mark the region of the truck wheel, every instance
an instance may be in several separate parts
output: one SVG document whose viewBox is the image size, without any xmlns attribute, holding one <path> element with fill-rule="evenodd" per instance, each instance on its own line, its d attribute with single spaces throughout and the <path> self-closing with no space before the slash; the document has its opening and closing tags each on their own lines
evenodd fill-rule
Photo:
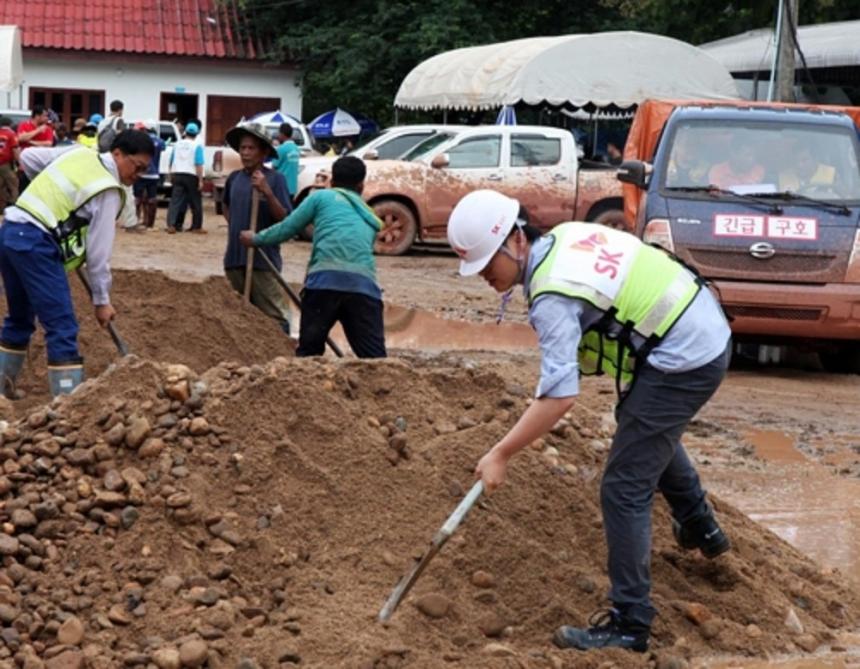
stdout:
<svg viewBox="0 0 860 669">
<path fill-rule="evenodd" d="M 214 190 L 214 194 L 215 210 L 217 215 L 223 215 L 223 189 L 216 186 Z"/>
<path fill-rule="evenodd" d="M 408 206 L 395 200 L 382 200 L 373 204 L 373 208 L 378 217 L 382 220 L 383 228 L 378 234 L 374 248 L 375 252 L 380 255 L 401 255 L 407 252 L 412 245 L 417 233 L 417 221 L 415 215 Z"/>
<path fill-rule="evenodd" d="M 849 344 L 837 345 L 835 348 L 819 351 L 819 358 L 825 370 L 832 373 L 853 374 L 860 374 L 860 344 Z"/>
<path fill-rule="evenodd" d="M 599 224 L 611 228 L 624 231 L 628 231 L 628 227 L 626 221 L 623 211 L 618 209 L 608 209 L 598 214 L 591 222 Z"/>
</svg>

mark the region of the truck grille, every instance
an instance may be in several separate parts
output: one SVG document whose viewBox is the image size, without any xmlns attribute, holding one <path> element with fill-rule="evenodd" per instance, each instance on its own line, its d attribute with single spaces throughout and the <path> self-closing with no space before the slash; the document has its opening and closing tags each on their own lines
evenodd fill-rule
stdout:
<svg viewBox="0 0 860 669">
<path fill-rule="evenodd" d="M 734 250 L 715 250 L 690 248 L 690 252 L 693 262 L 706 276 L 713 275 L 729 270 L 759 274 L 780 274 L 802 276 L 807 274 L 830 273 L 837 267 L 841 259 L 829 254 L 813 254 L 787 253 L 779 250 L 776 255 L 766 260 L 759 260 L 753 257 L 747 252 L 741 252 Z"/>
<path fill-rule="evenodd" d="M 737 317 L 759 318 L 800 321 L 817 321 L 821 317 L 823 310 L 816 308 L 767 307 L 749 306 L 737 305 L 739 306 L 725 305 L 726 309 L 730 315 Z"/>
</svg>

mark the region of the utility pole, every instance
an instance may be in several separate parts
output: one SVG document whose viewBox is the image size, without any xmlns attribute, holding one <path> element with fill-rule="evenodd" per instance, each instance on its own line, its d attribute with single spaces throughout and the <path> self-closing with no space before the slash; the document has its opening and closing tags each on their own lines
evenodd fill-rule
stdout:
<svg viewBox="0 0 860 669">
<path fill-rule="evenodd" d="M 783 18 L 779 23 L 779 31 L 777 45 L 777 64 L 775 94 L 776 100 L 784 102 L 795 102 L 794 92 L 795 72 L 795 45 L 791 27 L 798 28 L 799 0 L 780 0 L 780 12 Z"/>
</svg>

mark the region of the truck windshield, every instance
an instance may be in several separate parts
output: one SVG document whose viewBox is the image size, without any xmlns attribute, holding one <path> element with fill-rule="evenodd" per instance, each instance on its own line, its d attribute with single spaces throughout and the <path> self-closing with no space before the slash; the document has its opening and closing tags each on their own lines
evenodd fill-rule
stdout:
<svg viewBox="0 0 860 669">
<path fill-rule="evenodd" d="M 447 141 L 455 135 L 449 132 L 440 132 L 423 141 L 401 157 L 401 160 L 411 161 L 421 157 L 434 148 L 442 143 Z"/>
<path fill-rule="evenodd" d="M 860 201 L 860 162 L 858 158 L 858 135 L 844 126 L 827 126 L 820 124 L 742 122 L 738 121 L 690 120 L 677 125 L 670 147 L 669 159 L 661 177 L 663 188 L 693 192 L 698 188 L 712 187 L 741 195 L 783 194 L 786 199 L 797 196 L 828 202 Z"/>
</svg>

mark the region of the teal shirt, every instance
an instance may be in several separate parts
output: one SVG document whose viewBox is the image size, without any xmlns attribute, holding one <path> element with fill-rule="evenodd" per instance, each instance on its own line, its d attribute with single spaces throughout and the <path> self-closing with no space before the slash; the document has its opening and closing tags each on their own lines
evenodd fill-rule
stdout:
<svg viewBox="0 0 860 669">
<path fill-rule="evenodd" d="M 372 210 L 356 192 L 338 188 L 318 190 L 307 197 L 297 209 L 279 223 L 264 230 L 254 236 L 254 246 L 276 245 L 294 237 L 310 223 L 314 224 L 313 244 L 307 274 L 331 270 L 355 273 L 376 282 L 376 267 L 373 247 L 377 233 L 381 228 L 381 223 Z"/>
<path fill-rule="evenodd" d="M 277 151 L 278 157 L 272 163 L 272 167 L 279 171 L 285 177 L 290 195 L 295 198 L 297 194 L 299 169 L 300 151 L 297 145 L 294 141 L 288 140 L 277 147 Z"/>
</svg>

